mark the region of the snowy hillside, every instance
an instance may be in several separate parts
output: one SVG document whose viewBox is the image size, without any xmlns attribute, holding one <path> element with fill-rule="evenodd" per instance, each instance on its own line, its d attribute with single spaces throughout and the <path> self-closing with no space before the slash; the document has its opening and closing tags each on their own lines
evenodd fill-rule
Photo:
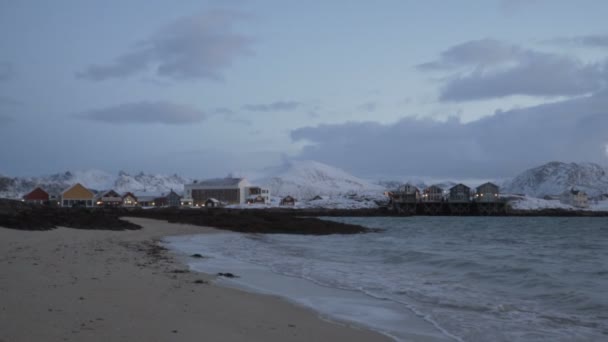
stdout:
<svg viewBox="0 0 608 342">
<path fill-rule="evenodd" d="M 525 171 L 510 181 L 506 182 L 503 186 L 502 193 L 523 194 L 535 197 L 542 197 L 546 195 L 558 195 L 572 187 L 584 191 L 591 196 L 597 196 L 601 194 L 608 193 L 608 177 L 605 169 L 596 164 L 590 163 L 573 163 L 551 162 L 541 166 Z"/>
<path fill-rule="evenodd" d="M 127 191 L 140 194 L 143 193 L 154 193 L 158 194 L 162 193 L 166 193 L 173 190 L 179 193 L 183 192 L 183 185 L 192 182 L 192 179 L 180 176 L 176 174 L 168 176 L 162 175 L 145 174 L 141 172 L 133 176 L 121 170 L 113 185 L 113 189 L 119 192 L 127 192 Z"/>
<path fill-rule="evenodd" d="M 121 193 L 129 191 L 139 193 L 146 193 L 157 194 L 170 191 L 172 189 L 178 192 L 183 191 L 183 184 L 190 182 L 190 179 L 181 177 L 177 175 L 168 176 L 147 174 L 141 173 L 133 176 L 121 171 L 116 177 L 111 174 L 103 171 L 95 170 L 87 170 L 61 173 L 39 177 L 6 177 L 0 176 L 0 197 L 9 198 L 20 198 L 25 194 L 34 189 L 35 187 L 40 186 L 51 194 L 59 194 L 73 184 L 80 183 L 93 190 L 100 190 L 113 189 Z"/>
<path fill-rule="evenodd" d="M 608 211 L 608 200 L 601 201 L 597 200 L 590 201 L 588 208 L 578 208 L 562 203 L 558 200 L 548 200 L 526 196 L 510 196 L 509 200 L 509 204 L 513 209 L 520 210 L 537 210 L 550 209 L 573 210 L 602 211 Z"/>
<path fill-rule="evenodd" d="M 384 188 L 351 175 L 344 171 L 325 164 L 313 161 L 290 161 L 278 168 L 270 169 L 266 171 L 267 176 L 253 181 L 255 184 L 259 184 L 270 189 L 272 196 L 285 196 L 290 195 L 300 200 L 310 199 L 316 196 L 331 196 L 344 195 L 350 193 L 382 192 Z"/>
</svg>

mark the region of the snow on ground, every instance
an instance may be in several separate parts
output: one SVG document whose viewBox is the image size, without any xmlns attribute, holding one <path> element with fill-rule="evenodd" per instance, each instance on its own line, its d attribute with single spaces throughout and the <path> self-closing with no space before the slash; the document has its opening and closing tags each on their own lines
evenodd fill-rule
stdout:
<svg viewBox="0 0 608 342">
<path fill-rule="evenodd" d="M 526 196 L 510 196 L 513 198 L 518 198 L 510 201 L 509 203 L 513 209 L 520 210 L 530 210 L 553 209 L 557 209 L 574 210 L 576 209 L 572 206 L 562 203 L 558 200 L 548 200 Z"/>
<path fill-rule="evenodd" d="M 352 193 L 345 195 L 322 196 L 320 199 L 303 201 L 297 200 L 295 206 L 280 206 L 281 197 L 273 197 L 268 205 L 254 204 L 232 205 L 227 206 L 228 208 L 251 209 L 274 208 L 312 209 L 370 209 L 377 208 L 381 205 L 388 203 L 388 198 L 381 192 L 366 192 L 368 193 L 360 194 Z"/>
<path fill-rule="evenodd" d="M 608 211 L 608 200 L 598 201 L 591 200 L 588 208 L 577 208 L 563 203 L 558 200 L 548 200 L 527 196 L 509 195 L 504 197 L 509 198 L 509 203 L 512 208 L 518 210 L 533 210 L 552 209 L 575 210 L 604 211 Z"/>
<path fill-rule="evenodd" d="M 608 200 L 606 200 L 602 201 L 592 202 L 590 205 L 590 210 L 595 211 L 608 211 Z"/>
</svg>

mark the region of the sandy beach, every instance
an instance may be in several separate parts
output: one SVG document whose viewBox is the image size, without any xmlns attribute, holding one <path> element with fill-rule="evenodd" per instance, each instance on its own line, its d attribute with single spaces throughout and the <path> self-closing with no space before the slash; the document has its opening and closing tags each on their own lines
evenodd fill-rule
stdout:
<svg viewBox="0 0 608 342">
<path fill-rule="evenodd" d="M 0 342 L 37 341 L 312 341 L 388 341 L 387 337 L 375 332 L 347 325 L 328 322 L 319 318 L 315 312 L 297 306 L 275 297 L 249 293 L 212 284 L 213 276 L 189 272 L 179 258 L 158 247 L 157 240 L 164 236 L 215 232 L 212 228 L 170 223 L 142 218 L 130 218 L 132 222 L 141 225 L 144 229 L 129 231 L 103 231 L 60 228 L 48 231 L 24 231 L 0 228 Z"/>
</svg>

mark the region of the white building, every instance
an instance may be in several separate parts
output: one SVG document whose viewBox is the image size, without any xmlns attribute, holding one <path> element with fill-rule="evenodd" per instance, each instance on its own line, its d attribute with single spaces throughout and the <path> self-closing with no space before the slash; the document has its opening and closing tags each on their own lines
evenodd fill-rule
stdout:
<svg viewBox="0 0 608 342">
<path fill-rule="evenodd" d="M 253 186 L 244 178 L 238 178 L 228 177 L 226 178 L 218 178 L 199 181 L 189 184 L 184 185 L 184 200 L 191 202 L 193 206 L 203 206 L 208 199 L 212 198 L 227 204 L 244 204 L 252 199 L 260 197 L 264 199 L 264 203 L 268 203 L 270 198 L 270 191 L 257 186 Z"/>
<path fill-rule="evenodd" d="M 588 208 L 588 197 L 586 193 L 579 190 L 571 189 L 564 192 L 560 197 L 560 201 L 565 204 L 571 205 L 578 208 Z"/>
</svg>

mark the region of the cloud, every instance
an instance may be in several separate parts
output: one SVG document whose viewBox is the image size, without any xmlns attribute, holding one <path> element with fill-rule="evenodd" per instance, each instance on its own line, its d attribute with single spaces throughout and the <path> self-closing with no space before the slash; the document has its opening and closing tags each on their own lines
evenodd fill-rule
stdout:
<svg viewBox="0 0 608 342">
<path fill-rule="evenodd" d="M 362 104 L 357 107 L 358 110 L 360 110 L 368 112 L 374 112 L 379 106 L 380 105 L 376 102 L 371 101 Z"/>
<path fill-rule="evenodd" d="M 608 48 L 608 34 L 597 34 L 593 35 L 584 35 L 568 37 L 561 37 L 553 39 L 546 41 L 548 43 L 558 44 L 575 45 L 587 47 Z"/>
<path fill-rule="evenodd" d="M 203 121 L 206 117 L 205 113 L 193 107 L 167 102 L 138 102 L 134 103 L 127 103 L 105 108 L 90 111 L 76 115 L 76 117 L 114 124 L 132 123 L 149 124 L 156 123 L 177 125 L 195 123 Z"/>
<path fill-rule="evenodd" d="M 458 44 L 442 52 L 438 60 L 418 65 L 417 68 L 424 71 L 429 70 L 436 70 L 451 69 L 465 66 L 488 67 L 508 62 L 522 58 L 526 55 L 526 51 L 520 47 L 492 39 L 482 39 L 480 40 L 474 40 Z"/>
<path fill-rule="evenodd" d="M 253 121 L 239 117 L 238 113 L 227 107 L 218 107 L 208 111 L 209 115 L 219 116 L 223 118 L 227 122 L 242 125 L 249 126 L 253 126 Z"/>
<path fill-rule="evenodd" d="M 608 81 L 607 62 L 599 63 L 584 63 L 573 57 L 528 49 L 491 39 L 482 39 L 456 45 L 443 52 L 438 60 L 418 65 L 420 71 L 436 71 L 440 70 L 452 72 L 444 80 L 439 99 L 443 101 L 465 101 L 498 98 L 514 95 L 540 96 L 544 97 L 585 95 L 602 89 Z"/>
<path fill-rule="evenodd" d="M 11 63 L 4 61 L 0 61 L 0 81 L 6 81 L 10 79 L 14 76 L 15 70 L 14 72 L 14 67 Z"/>
<path fill-rule="evenodd" d="M 397 178 L 411 176 L 424 176 L 442 178 L 499 178 L 513 176 L 527 168 L 552 160 L 573 161 L 588 161 L 606 163 L 605 146 L 608 141 L 608 92 L 602 92 L 589 97 L 503 112 L 498 110 L 494 115 L 469 123 L 462 123 L 456 117 L 443 122 L 426 119 L 404 118 L 393 124 L 386 125 L 374 122 L 353 122 L 296 129 L 291 132 L 292 140 L 310 143 L 300 153 L 299 158 L 318 160 L 350 170 L 356 170 L 363 175 L 391 175 Z"/>
<path fill-rule="evenodd" d="M 291 111 L 300 108 L 302 105 L 302 103 L 295 101 L 277 101 L 272 103 L 264 104 L 245 104 L 242 108 L 249 111 L 266 112 L 287 111 Z"/>
<path fill-rule="evenodd" d="M 153 69 L 155 74 L 161 77 L 177 80 L 190 79 L 209 79 L 218 80 L 222 79 L 222 71 L 230 67 L 237 57 L 251 54 L 252 38 L 245 35 L 234 32 L 233 28 L 234 24 L 245 17 L 239 12 L 224 10 L 216 10 L 197 15 L 180 19 L 148 38 L 134 45 L 130 51 L 117 57 L 112 63 L 99 65 L 92 65 L 81 72 L 77 73 L 77 77 L 95 81 L 100 81 L 113 78 L 126 78 Z"/>
<path fill-rule="evenodd" d="M 210 111 L 211 114 L 223 115 L 230 116 L 235 114 L 233 110 L 229 108 L 225 107 L 219 107 Z"/>
</svg>

